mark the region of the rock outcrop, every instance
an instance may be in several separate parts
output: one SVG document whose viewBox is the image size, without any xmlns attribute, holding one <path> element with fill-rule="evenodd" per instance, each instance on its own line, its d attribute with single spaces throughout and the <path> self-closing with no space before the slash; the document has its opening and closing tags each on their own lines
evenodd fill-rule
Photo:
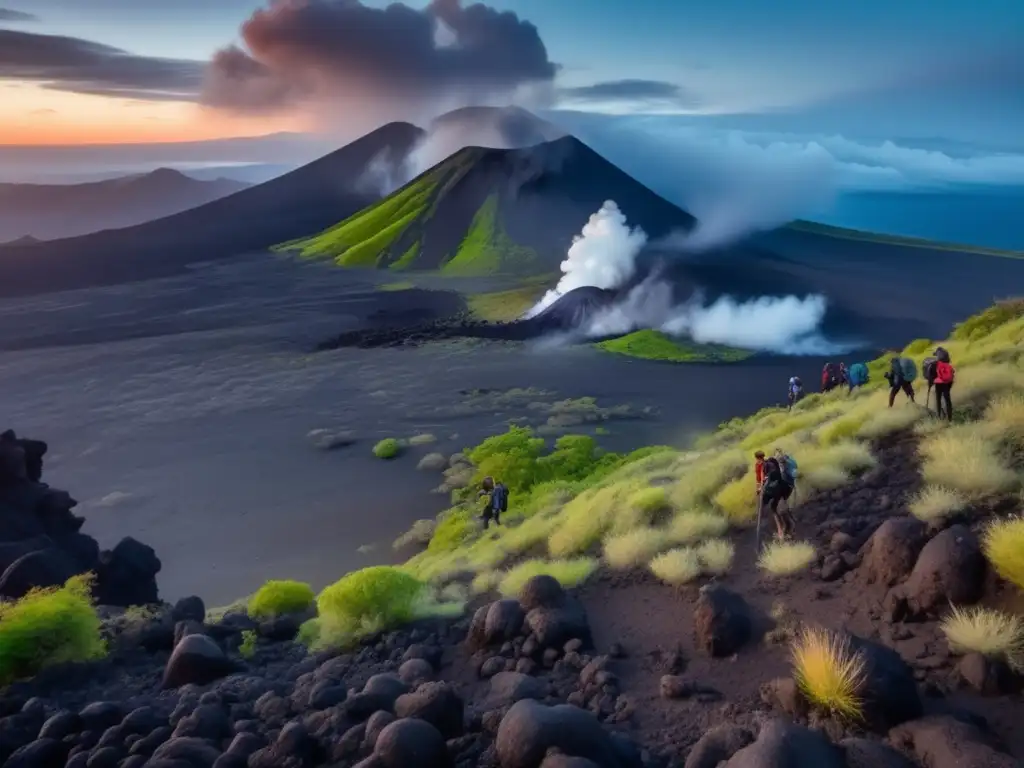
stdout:
<svg viewBox="0 0 1024 768">
<path fill-rule="evenodd" d="M 158 599 L 156 580 L 161 564 L 153 549 L 129 537 L 124 539 L 111 550 L 101 550 L 95 538 L 81 532 L 85 519 L 71 512 L 78 504 L 66 491 L 54 489 L 42 481 L 44 457 L 48 449 L 46 442 L 18 437 L 11 429 L 0 434 L 0 598 L 18 599 L 34 588 L 58 586 L 74 575 L 90 572 L 96 575 L 94 587 L 97 602 L 104 605 L 123 606 L 157 603 Z"/>
</svg>

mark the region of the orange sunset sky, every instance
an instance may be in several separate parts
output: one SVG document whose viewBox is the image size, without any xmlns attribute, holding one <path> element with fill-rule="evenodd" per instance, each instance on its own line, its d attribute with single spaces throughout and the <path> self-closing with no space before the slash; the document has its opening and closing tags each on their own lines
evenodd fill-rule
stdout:
<svg viewBox="0 0 1024 768">
<path fill-rule="evenodd" d="M 244 118 L 206 109 L 194 103 L 167 101 L 142 101 L 62 92 L 27 83 L 0 83 L 0 144 L 112 144 L 202 140 L 219 137 L 260 135 L 285 130 L 302 130 L 304 126 L 298 117 L 272 117 Z"/>
</svg>

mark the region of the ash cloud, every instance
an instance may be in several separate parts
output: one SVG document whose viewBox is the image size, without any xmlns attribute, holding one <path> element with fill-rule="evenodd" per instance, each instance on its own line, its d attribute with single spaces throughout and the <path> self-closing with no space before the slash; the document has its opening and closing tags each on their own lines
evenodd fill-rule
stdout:
<svg viewBox="0 0 1024 768">
<path fill-rule="evenodd" d="M 381 8 L 368 7 L 358 0 L 272 0 L 241 25 L 242 46 L 230 46 L 217 52 L 206 73 L 202 101 L 210 106 L 241 112 L 266 112 L 298 106 L 319 110 L 322 117 L 374 126 L 384 121 L 403 119 L 421 123 L 447 110 L 472 104 L 507 103 L 526 94 L 542 94 L 554 79 L 558 67 L 552 62 L 536 27 L 511 12 L 502 12 L 481 3 L 465 5 L 459 0 L 435 0 L 421 10 L 396 2 Z"/>
</svg>

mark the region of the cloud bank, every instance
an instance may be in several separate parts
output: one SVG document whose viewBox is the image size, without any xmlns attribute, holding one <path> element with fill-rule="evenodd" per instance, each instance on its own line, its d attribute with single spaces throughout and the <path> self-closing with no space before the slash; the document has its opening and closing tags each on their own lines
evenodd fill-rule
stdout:
<svg viewBox="0 0 1024 768">
<path fill-rule="evenodd" d="M 207 70 L 202 99 L 206 105 L 241 112 L 266 112 L 295 107 L 310 108 L 333 118 L 369 120 L 375 124 L 394 119 L 423 120 L 462 105 L 490 103 L 508 104 L 525 93 L 543 94 L 557 71 L 535 26 L 511 12 L 502 12 L 480 3 L 463 6 L 461 0 L 432 0 L 422 11 L 397 2 L 378 9 L 354 0 L 270 0 L 269 5 L 254 12 L 241 28 L 242 45 L 220 49 Z"/>
<path fill-rule="evenodd" d="M 203 65 L 199 62 L 138 56 L 117 48 L 73 37 L 39 34 L 0 28 L 0 77 L 37 83 L 49 89 L 96 95 L 157 100 L 194 98 L 202 80 Z"/>
<path fill-rule="evenodd" d="M 13 23 L 34 22 L 40 19 L 33 14 L 15 10 L 0 7 L 0 22 Z"/>
<path fill-rule="evenodd" d="M 624 334 L 640 329 L 657 329 L 672 335 L 688 337 L 699 343 L 714 343 L 767 352 L 802 355 L 825 354 L 839 349 L 820 334 L 827 307 L 825 296 L 766 296 L 742 302 L 725 295 L 708 305 L 699 291 L 682 304 L 676 302 L 672 286 L 655 272 L 628 291 L 622 299 L 596 314 L 582 331 L 585 336 L 595 338 Z M 637 269 L 636 261 L 647 242 L 647 235 L 639 228 L 631 228 L 615 201 L 606 201 L 600 210 L 593 215 L 573 243 L 562 266 L 563 278 L 525 316 L 535 316 L 571 290 L 586 286 L 608 289 L 622 288 L 635 277 Z"/>
</svg>

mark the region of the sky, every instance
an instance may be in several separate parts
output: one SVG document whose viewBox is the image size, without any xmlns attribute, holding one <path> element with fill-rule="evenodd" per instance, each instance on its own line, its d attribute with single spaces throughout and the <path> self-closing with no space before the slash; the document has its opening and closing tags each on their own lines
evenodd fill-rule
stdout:
<svg viewBox="0 0 1024 768">
<path fill-rule="evenodd" d="M 489 0 L 485 7 L 452 0 L 409 1 L 402 6 L 359 0 L 0 0 L 0 144 L 134 143 L 195 140 L 286 131 L 329 132 L 348 139 L 389 119 L 423 120 L 465 103 L 517 103 L 539 110 L 570 111 L 583 121 L 609 116 L 641 125 L 702 124 L 762 133 L 836 135 L 882 140 L 934 140 L 996 150 L 1020 148 L 1024 105 L 1024 4 L 1016 0 L 863 0 L 847 3 L 800 0 Z"/>
</svg>

